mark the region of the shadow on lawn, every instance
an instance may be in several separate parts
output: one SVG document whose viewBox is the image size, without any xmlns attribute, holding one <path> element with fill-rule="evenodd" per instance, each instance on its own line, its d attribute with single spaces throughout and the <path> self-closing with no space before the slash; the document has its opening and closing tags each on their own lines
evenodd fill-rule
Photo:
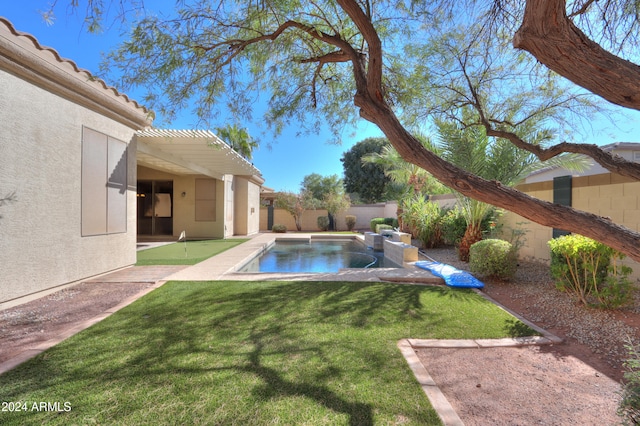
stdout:
<svg viewBox="0 0 640 426">
<path fill-rule="evenodd" d="M 264 380 L 262 385 L 254 388 L 253 393 L 260 398 L 269 399 L 276 399 L 289 396 L 301 396 L 312 399 L 318 403 L 335 412 L 347 414 L 349 418 L 349 424 L 366 426 L 373 425 L 373 414 L 372 407 L 368 404 L 356 402 L 349 402 L 325 386 L 307 382 L 297 383 L 284 379 L 278 370 L 262 365 L 261 358 L 265 349 L 263 341 L 271 338 L 271 331 L 252 333 L 251 340 L 255 349 L 249 353 L 248 358 L 249 364 L 239 367 L 239 370 L 253 374 Z M 334 375 L 340 373 L 335 368 L 329 368 L 328 375 Z"/>
<path fill-rule="evenodd" d="M 398 359 L 394 342 L 412 333 L 406 326 L 421 330 L 429 330 L 452 320 L 456 313 L 442 313 L 423 304 L 420 296 L 426 292 L 437 295 L 438 303 L 445 303 L 452 298 L 458 301 L 477 301 L 479 297 L 471 292 L 418 286 L 369 283 L 290 282 L 286 283 L 224 282 L 202 283 L 172 282 L 153 292 L 99 324 L 78 335 L 2 377 L 1 393 L 8 399 L 40 394 L 46 399 L 65 398 L 52 389 L 77 381 L 79 387 L 109 393 L 99 388 L 127 389 L 148 386 L 150 392 L 173 386 L 173 382 L 186 377 L 196 377 L 197 386 L 209 390 L 202 395 L 213 398 L 210 390 L 237 385 L 215 375 L 226 372 L 260 379 L 234 391 L 238 394 L 250 395 L 257 401 L 278 401 L 284 397 L 304 397 L 332 411 L 348 415 L 350 425 L 373 425 L 373 405 L 357 392 L 336 392 L 336 383 L 348 385 L 354 371 L 384 383 L 401 383 L 409 374 L 402 359 L 390 363 L 387 353 L 381 355 L 378 349 L 389 343 L 390 353 Z M 103 408 L 108 420 L 125 421 L 143 405 L 134 403 L 123 409 Z M 68 414 L 80 422 L 93 407 L 86 406 Z M 406 414 L 418 419 L 425 415 L 417 403 L 414 408 L 405 408 Z M 231 410 L 226 421 L 243 422 L 243 414 Z M 308 364 L 309 359 L 318 359 L 314 364 Z M 383 410 L 376 402 L 376 410 Z"/>
</svg>

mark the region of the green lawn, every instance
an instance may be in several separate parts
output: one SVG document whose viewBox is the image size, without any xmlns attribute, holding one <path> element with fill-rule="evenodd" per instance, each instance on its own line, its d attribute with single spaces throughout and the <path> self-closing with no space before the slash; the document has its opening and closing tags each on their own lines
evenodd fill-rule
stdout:
<svg viewBox="0 0 640 426">
<path fill-rule="evenodd" d="M 137 252 L 137 266 L 148 265 L 193 265 L 249 240 L 247 239 L 221 239 L 219 240 L 189 241 L 170 244 Z"/>
<path fill-rule="evenodd" d="M 533 333 L 511 316 L 471 291 L 434 287 L 377 283 L 303 282 L 218 282 L 170 282 L 110 317 L 0 377 L 0 391 L 3 401 L 24 401 L 30 410 L 35 402 L 59 402 L 63 412 L 0 413 L 0 424 L 22 425 L 119 424 L 284 425 L 420 425 L 439 424 L 439 420 L 395 344 L 402 338 L 494 338 Z M 70 411 L 63 411 L 67 401 Z"/>
</svg>

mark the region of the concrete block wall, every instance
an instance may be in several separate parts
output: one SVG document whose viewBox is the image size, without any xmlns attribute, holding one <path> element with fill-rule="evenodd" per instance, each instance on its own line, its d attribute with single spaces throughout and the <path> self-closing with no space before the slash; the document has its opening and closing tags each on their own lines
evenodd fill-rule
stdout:
<svg viewBox="0 0 640 426">
<path fill-rule="evenodd" d="M 401 242 L 406 244 L 411 245 L 412 241 L 411 240 L 411 234 L 402 232 L 393 231 L 392 233 L 391 231 L 391 240 L 395 242 Z"/>
<path fill-rule="evenodd" d="M 640 182 L 614 174 L 607 173 L 597 175 L 574 177 L 572 181 L 572 206 L 577 209 L 607 217 L 616 223 L 635 231 L 640 231 Z M 552 237 L 552 229 L 532 222 L 508 211 L 502 218 L 507 236 L 512 228 L 516 228 L 527 231 L 525 245 L 520 252 L 520 256 L 526 258 L 532 258 L 546 262 L 550 261 L 550 251 L 547 243 Z M 541 200 L 553 201 L 553 182 L 546 181 L 521 185 L 516 188 Z M 625 258 L 624 263 L 634 270 L 633 278 L 640 279 L 640 263 Z"/>
<path fill-rule="evenodd" d="M 364 242 L 367 247 L 371 247 L 377 251 L 383 251 L 383 236 L 379 234 L 371 232 L 365 232 L 364 237 Z"/>
<path fill-rule="evenodd" d="M 414 246 L 401 242 L 396 241 L 392 241 L 388 239 L 384 239 L 383 248 L 384 246 L 384 256 L 400 266 L 405 262 L 413 262 L 418 260 L 418 248 Z"/>
<path fill-rule="evenodd" d="M 369 230 L 371 219 L 379 217 L 396 217 L 397 209 L 397 202 L 392 201 L 384 203 L 361 205 L 353 205 L 347 211 L 339 213 L 336 218 L 338 230 L 347 230 L 345 215 L 352 215 L 356 216 L 356 222 L 355 229 L 360 230 Z M 302 231 L 310 232 L 319 231 L 317 224 L 317 217 L 322 216 L 327 216 L 326 209 L 306 210 L 302 218 Z M 288 230 L 295 231 L 296 229 L 295 222 L 292 216 L 285 210 L 276 208 L 274 211 L 274 224 L 282 224 L 286 226 Z M 260 231 L 267 231 L 268 215 L 267 207 L 260 207 Z"/>
</svg>

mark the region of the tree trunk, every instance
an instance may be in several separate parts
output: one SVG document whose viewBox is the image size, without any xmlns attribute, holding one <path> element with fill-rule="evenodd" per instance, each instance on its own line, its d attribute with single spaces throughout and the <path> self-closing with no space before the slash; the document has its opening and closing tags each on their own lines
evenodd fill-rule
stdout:
<svg viewBox="0 0 640 426">
<path fill-rule="evenodd" d="M 477 242 L 481 241 L 483 238 L 482 232 L 482 228 L 481 224 L 469 224 L 466 229 L 465 233 L 460 243 L 458 250 L 458 255 L 460 260 L 465 262 L 469 262 L 470 247 Z"/>
<path fill-rule="evenodd" d="M 640 66 L 612 54 L 591 40 L 571 22 L 566 13 L 566 0 L 527 0 L 522 24 L 515 35 L 513 41 L 514 47 L 528 51 L 539 61 L 549 68 L 580 86 L 615 104 L 625 107 L 640 110 L 640 92 L 639 88 L 640 74 Z"/>
<path fill-rule="evenodd" d="M 640 261 L 640 233 L 628 229 L 600 216 L 540 200 L 494 181 L 488 181 L 454 166 L 423 147 L 421 143 L 404 128 L 386 101 L 382 82 L 383 66 L 383 50 L 382 43 L 370 18 L 355 0 L 336 0 L 342 9 L 348 14 L 360 31 L 368 46 L 368 55 L 364 57 L 350 45 L 339 46 L 351 60 L 356 88 L 354 103 L 360 110 L 360 115 L 378 126 L 401 156 L 406 160 L 428 171 L 442 183 L 466 196 L 513 212 L 542 225 L 567 230 L 599 241 L 629 256 L 636 261 Z M 535 47 L 539 42 L 542 47 L 533 56 L 552 59 L 545 64 L 568 78 L 576 77 L 576 83 L 615 103 L 640 110 L 640 93 L 637 89 L 640 78 L 640 68 L 605 51 L 585 37 L 566 17 L 565 0 L 527 0 L 525 19 L 513 43 L 518 47 L 535 49 L 528 46 L 527 41 L 537 36 Z M 565 39 L 569 34 L 571 40 L 568 44 Z M 552 43 L 545 44 L 545 37 Z"/>
<path fill-rule="evenodd" d="M 432 152 L 425 149 L 403 126 L 389 107 L 384 103 L 360 91 L 355 98 L 355 104 L 361 108 L 361 116 L 377 125 L 404 159 L 428 171 L 442 183 L 466 196 L 516 213 L 525 218 L 545 226 L 562 229 L 597 240 L 627 255 L 636 261 L 640 261 L 640 234 L 597 215 L 537 199 L 510 187 L 503 186 L 500 182 L 486 180 L 465 171 L 445 161 Z"/>
</svg>

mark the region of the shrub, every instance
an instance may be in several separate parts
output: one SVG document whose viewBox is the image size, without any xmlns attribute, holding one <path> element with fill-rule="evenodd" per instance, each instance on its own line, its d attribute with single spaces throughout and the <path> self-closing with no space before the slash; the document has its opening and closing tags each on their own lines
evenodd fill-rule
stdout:
<svg viewBox="0 0 640 426">
<path fill-rule="evenodd" d="M 380 224 L 376 225 L 376 233 L 381 234 L 386 230 L 389 231 L 393 231 L 394 228 L 390 225 L 384 224 Z"/>
<path fill-rule="evenodd" d="M 356 216 L 352 215 L 346 215 L 345 218 L 346 225 L 348 230 L 352 232 L 356 224 Z"/>
<path fill-rule="evenodd" d="M 287 228 L 285 225 L 281 224 L 274 224 L 272 227 L 272 232 L 277 233 L 285 233 L 287 232 Z"/>
<path fill-rule="evenodd" d="M 548 244 L 551 249 L 551 273 L 559 290 L 568 292 L 585 305 L 591 304 L 606 308 L 614 308 L 622 306 L 630 302 L 632 298 L 631 291 L 631 283 L 626 277 L 632 272 L 630 268 L 619 264 L 619 260 L 623 259 L 624 255 L 601 243 L 583 236 L 574 234 L 564 236 L 551 240 Z"/>
<path fill-rule="evenodd" d="M 428 201 L 422 196 L 414 196 L 403 200 L 403 207 L 401 216 L 404 224 L 408 227 L 412 235 L 421 241 L 423 248 L 431 248 L 436 247 L 442 243 L 442 236 L 440 224 L 443 212 L 437 203 Z"/>
<path fill-rule="evenodd" d="M 372 232 L 376 232 L 376 226 L 382 224 L 384 224 L 384 218 L 372 218 L 370 222 L 370 229 Z"/>
<path fill-rule="evenodd" d="M 318 228 L 322 231 L 327 231 L 329 228 L 330 220 L 328 216 L 319 216 L 317 219 L 317 224 Z"/>
<path fill-rule="evenodd" d="M 441 222 L 441 230 L 444 243 L 450 245 L 458 245 L 465 233 L 467 225 L 466 226 L 466 221 L 458 207 L 447 211 L 442 217 Z"/>
<path fill-rule="evenodd" d="M 640 424 L 640 354 L 637 349 L 630 340 L 625 346 L 629 357 L 624 363 L 625 369 L 623 387 L 622 385 L 621 399 L 618 406 L 618 415 L 624 418 L 624 424 Z"/>
<path fill-rule="evenodd" d="M 486 239 L 473 244 L 470 249 L 470 266 L 471 272 L 484 276 L 492 277 L 504 280 L 510 280 L 515 274 L 517 266 L 517 255 L 512 244 L 504 240 L 492 239 Z"/>
<path fill-rule="evenodd" d="M 395 218 L 373 218 L 370 222 L 370 229 L 372 232 L 376 232 L 376 226 L 380 224 L 390 225 L 393 229 L 398 227 L 398 220 Z"/>
<path fill-rule="evenodd" d="M 467 222 L 460 208 L 458 206 L 443 213 L 440 224 L 443 242 L 448 245 L 453 245 L 458 246 L 465 234 L 467 227 Z M 489 238 L 491 238 L 500 233 L 500 223 L 496 227 L 498 211 L 493 208 L 481 222 L 481 233 Z"/>
</svg>

